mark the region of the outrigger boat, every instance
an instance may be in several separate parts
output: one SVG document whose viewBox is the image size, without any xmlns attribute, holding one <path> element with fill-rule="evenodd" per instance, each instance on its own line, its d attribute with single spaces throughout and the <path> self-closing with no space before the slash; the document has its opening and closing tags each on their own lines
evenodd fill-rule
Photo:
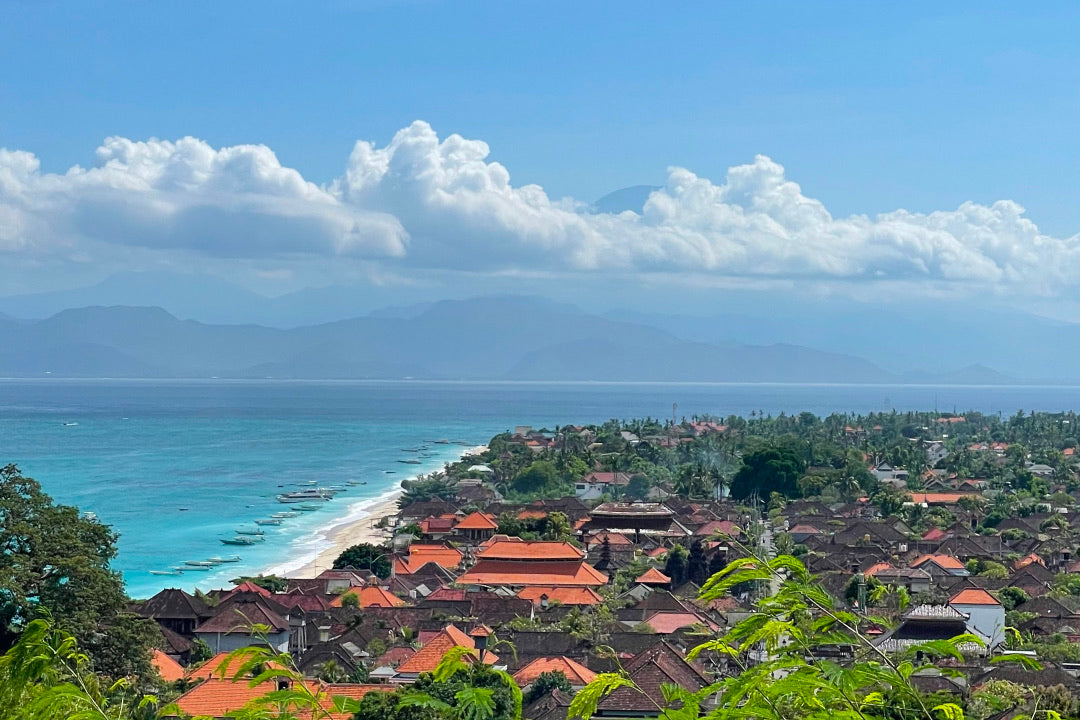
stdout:
<svg viewBox="0 0 1080 720">
<path fill-rule="evenodd" d="M 254 522 L 258 525 L 263 526 L 270 525 L 274 526 L 282 524 L 282 519 L 278 518 L 270 518 L 266 519 L 256 519 Z"/>
<path fill-rule="evenodd" d="M 247 536 L 237 536 L 233 538 L 221 538 L 220 540 L 223 544 L 243 546 L 253 545 L 257 542 L 254 538 Z"/>
<path fill-rule="evenodd" d="M 272 514 L 270 518 L 277 519 L 284 519 L 296 517 L 298 514 L 297 512 L 289 511 L 283 512 L 277 512 Z"/>
<path fill-rule="evenodd" d="M 243 535 L 258 536 L 264 535 L 264 531 L 258 528 L 250 529 L 243 528 L 239 528 L 234 531 L 239 535 Z"/>
<path fill-rule="evenodd" d="M 187 561 L 183 564 L 188 567 L 193 567 L 195 568 L 204 567 L 208 568 L 217 566 L 219 563 L 212 561 Z"/>
<path fill-rule="evenodd" d="M 178 576 L 183 574 L 182 570 L 176 569 L 178 570 L 159 571 L 161 570 L 152 570 L 148 571 L 150 575 L 163 576 Z"/>
<path fill-rule="evenodd" d="M 233 555 L 233 556 L 225 558 L 215 556 L 208 559 L 209 562 L 213 562 L 218 564 L 227 563 L 231 563 L 240 562 L 242 558 L 238 555 Z"/>
<path fill-rule="evenodd" d="M 305 504 L 297 506 L 297 509 L 306 512 L 315 511 L 320 509 L 319 505 L 312 504 L 308 503 L 310 504 Z"/>
</svg>

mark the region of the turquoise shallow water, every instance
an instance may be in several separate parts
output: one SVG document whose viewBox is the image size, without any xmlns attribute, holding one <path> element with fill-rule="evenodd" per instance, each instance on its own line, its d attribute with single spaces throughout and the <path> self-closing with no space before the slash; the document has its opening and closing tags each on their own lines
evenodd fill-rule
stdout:
<svg viewBox="0 0 1080 720">
<path fill-rule="evenodd" d="M 675 402 L 680 416 L 701 413 L 870 411 L 884 409 L 975 409 L 987 412 L 1080 409 L 1080 388 L 624 384 L 217 381 L 0 380 L 0 463 L 15 462 L 57 499 L 93 512 L 120 533 L 117 567 L 123 571 L 129 592 L 139 598 L 167 586 L 221 587 L 230 577 L 312 557 L 320 532 L 417 472 L 433 470 L 459 455 L 463 446 L 431 444 L 421 466 L 397 462 L 418 454 L 404 451 L 441 438 L 474 446 L 515 425 L 549 426 L 643 416 L 670 417 Z M 265 529 L 266 543 L 240 548 L 222 545 L 218 539 L 286 507 L 274 499 L 287 486 L 314 480 L 324 487 L 365 480 L 320 509 Z M 149 575 L 187 561 L 239 554 L 244 561 L 207 573 L 188 572 L 182 577 Z"/>
</svg>

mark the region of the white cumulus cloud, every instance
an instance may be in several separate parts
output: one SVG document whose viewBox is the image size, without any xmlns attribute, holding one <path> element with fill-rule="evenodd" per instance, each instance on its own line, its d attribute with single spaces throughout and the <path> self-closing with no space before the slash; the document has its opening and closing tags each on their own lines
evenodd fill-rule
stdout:
<svg viewBox="0 0 1080 720">
<path fill-rule="evenodd" d="M 580 201 L 551 199 L 539 185 L 513 186 L 508 169 L 491 160 L 487 143 L 451 135 L 441 139 L 427 123 L 418 121 L 399 131 L 385 147 L 357 141 L 340 178 L 320 187 L 280 163 L 269 147 L 248 145 L 216 149 L 197 139 L 137 142 L 113 137 L 98 149 L 95 167 L 58 174 L 41 173 L 37 158 L 26 152 L 0 150 L 0 253 L 23 254 L 79 251 L 87 243 L 187 251 L 215 257 L 254 259 L 291 256 L 372 258 L 397 272 L 418 269 L 567 273 L 659 273 L 759 280 L 924 281 L 965 286 L 1021 287 L 1049 292 L 1076 285 L 1080 277 L 1080 239 L 1043 235 L 1018 204 L 1005 200 L 986 206 L 968 202 L 956 209 L 923 214 L 900 210 L 876 216 L 837 217 L 785 176 L 784 167 L 764 155 L 730 170 L 717 183 L 683 168 L 670 168 L 665 185 L 650 196 L 639 212 L 593 213 Z"/>
<path fill-rule="evenodd" d="M 88 169 L 75 166 L 62 175 L 42 173 L 37 158 L 26 152 L 0 151 L 0 218 L 6 221 L 0 233 L 0 250 L 44 253 L 88 242 L 162 249 L 187 249 L 217 257 L 255 257 L 293 253 L 374 256 L 404 255 L 407 235 L 394 216 L 344 204 L 325 190 L 304 179 L 298 171 L 282 166 L 272 151 L 265 146 L 243 145 L 216 150 L 203 141 L 188 137 L 175 142 L 155 140 L 140 142 L 110 137 L 96 152 L 97 165 Z"/>
</svg>

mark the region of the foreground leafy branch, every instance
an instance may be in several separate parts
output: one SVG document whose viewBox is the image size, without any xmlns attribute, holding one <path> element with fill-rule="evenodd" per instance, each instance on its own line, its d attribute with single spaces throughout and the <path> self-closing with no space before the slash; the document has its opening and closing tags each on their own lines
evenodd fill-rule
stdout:
<svg viewBox="0 0 1080 720">
<path fill-rule="evenodd" d="M 963 720 L 964 710 L 954 702 L 931 704 L 912 684 L 912 675 L 929 668 L 947 675 L 958 671 L 934 664 L 941 659 L 963 660 L 962 648 L 983 643 L 972 634 L 917 644 L 893 656 L 872 643 L 862 631 L 867 619 L 837 607 L 832 597 L 795 557 L 783 555 L 770 559 L 751 553 L 714 574 L 702 588 L 699 597 L 705 603 L 725 596 L 737 587 L 753 584 L 775 590 L 755 602 L 754 612 L 725 632 L 707 640 L 690 651 L 689 660 L 708 657 L 722 669 L 716 682 L 697 692 L 671 686 L 663 687 L 663 704 L 656 703 L 659 716 L 668 720 L 691 720 L 702 716 L 710 720 L 742 720 L 750 717 L 765 720 L 898 720 Z M 625 686 L 642 692 L 623 672 L 600 675 L 574 698 L 568 715 L 589 720 L 610 693 Z M 1003 654 L 990 662 L 1015 662 L 1038 667 L 1029 657 Z"/>
</svg>

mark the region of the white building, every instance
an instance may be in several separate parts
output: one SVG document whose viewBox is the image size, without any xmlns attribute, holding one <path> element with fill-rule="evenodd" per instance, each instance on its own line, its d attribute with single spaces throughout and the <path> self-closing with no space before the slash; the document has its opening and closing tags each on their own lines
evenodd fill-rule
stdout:
<svg viewBox="0 0 1080 720">
<path fill-rule="evenodd" d="M 1005 609 L 986 589 L 971 587 L 961 591 L 950 598 L 949 605 L 959 612 L 968 616 L 967 625 L 969 632 L 978 636 L 986 643 L 988 652 L 1005 641 Z"/>
</svg>

